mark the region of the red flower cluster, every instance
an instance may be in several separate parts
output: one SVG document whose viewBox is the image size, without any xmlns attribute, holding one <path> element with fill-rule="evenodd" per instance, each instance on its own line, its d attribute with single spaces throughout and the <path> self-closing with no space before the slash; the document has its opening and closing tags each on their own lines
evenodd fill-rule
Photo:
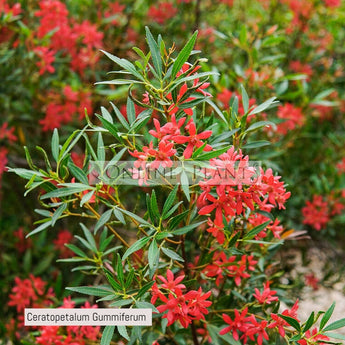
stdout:
<svg viewBox="0 0 345 345">
<path fill-rule="evenodd" d="M 212 302 L 207 300 L 211 294 L 211 291 L 203 293 L 201 287 L 197 290 L 192 290 L 185 293 L 182 291 L 186 288 L 184 284 L 180 284 L 184 280 L 184 275 L 174 278 L 173 272 L 167 269 L 167 278 L 160 275 L 156 277 L 163 282 L 158 286 L 156 282 L 152 288 L 152 294 L 151 303 L 155 304 L 158 298 L 164 303 L 158 306 L 157 308 L 160 313 L 167 312 L 163 317 L 168 319 L 168 326 L 172 324 L 176 321 L 179 321 L 184 328 L 187 328 L 189 324 L 191 324 L 193 320 L 205 319 L 204 315 L 208 314 L 207 307 L 211 306 Z"/>
<path fill-rule="evenodd" d="M 308 64 L 304 64 L 297 60 L 295 60 L 290 62 L 289 67 L 293 72 L 298 73 L 304 74 L 307 76 L 306 80 L 309 81 L 311 76 L 313 75 L 313 71 L 311 66 Z"/>
<path fill-rule="evenodd" d="M 55 296 L 52 288 L 47 288 L 47 282 L 43 281 L 40 277 L 36 277 L 30 274 L 28 278 L 22 280 L 18 277 L 15 277 L 15 285 L 10 292 L 12 292 L 9 296 L 9 300 L 8 305 L 16 308 L 18 315 L 19 325 L 22 326 L 24 319 L 24 309 L 29 307 L 34 308 L 47 307 L 53 304 L 52 300 Z"/>
<path fill-rule="evenodd" d="M 339 175 L 344 174 L 345 174 L 345 156 L 341 161 L 336 164 L 337 171 Z"/>
<path fill-rule="evenodd" d="M 69 12 L 66 6 L 63 2 L 56 0 L 44 0 L 39 2 L 40 10 L 35 12 L 35 16 L 40 18 L 40 25 L 37 31 L 37 37 L 41 39 L 45 38 L 48 33 L 52 33 L 51 39 L 48 47 L 37 47 L 42 51 L 41 56 L 43 61 L 39 63 L 47 68 L 41 67 L 40 74 L 47 70 L 52 73 L 54 68 L 50 65 L 54 60 L 53 52 L 60 50 L 71 58 L 71 69 L 83 75 L 85 68 L 93 66 L 98 60 L 97 49 L 102 47 L 103 33 L 97 30 L 95 25 L 86 20 L 80 24 L 69 18 Z"/>
<path fill-rule="evenodd" d="M 302 210 L 303 218 L 304 216 L 303 224 L 307 224 L 310 225 L 319 231 L 324 228 L 330 219 L 329 214 L 329 209 L 327 201 L 323 201 L 322 195 L 314 195 L 312 202 L 308 201 L 307 200 L 306 205 Z"/>
<path fill-rule="evenodd" d="M 41 333 L 36 339 L 37 343 L 44 345 L 48 344 L 57 345 L 84 345 L 91 341 L 98 341 L 101 334 L 99 325 L 98 327 L 90 326 L 66 326 L 66 334 L 61 331 L 61 327 L 55 326 L 44 326 L 39 328 Z M 59 308 L 74 308 L 75 304 L 70 298 L 64 298 L 63 305 Z M 97 305 L 93 305 L 91 306 L 89 302 L 85 302 L 85 304 L 80 308 L 97 308 Z"/>
<path fill-rule="evenodd" d="M 90 92 L 81 90 L 79 91 L 74 91 L 71 86 L 68 85 L 63 88 L 63 96 L 54 91 L 50 91 L 47 96 L 50 101 L 46 109 L 46 113 L 45 118 L 39 121 L 42 126 L 43 131 L 52 130 L 72 121 L 73 117 L 77 114 L 79 115 L 79 119 L 83 119 L 85 108 L 90 115 L 92 109 L 90 97 Z"/>
<path fill-rule="evenodd" d="M 206 266 L 203 272 L 207 277 L 216 277 L 215 285 L 219 286 L 223 281 L 224 277 L 228 277 L 233 278 L 236 285 L 239 286 L 243 279 L 251 278 L 250 277 L 249 271 L 254 271 L 256 265 L 258 261 L 254 259 L 254 255 L 242 255 L 240 259 L 237 259 L 237 256 L 234 255 L 227 258 L 226 254 L 223 252 L 216 251 L 213 256 L 212 264 Z"/>
<path fill-rule="evenodd" d="M 276 314 L 272 313 L 271 312 L 271 317 L 273 321 L 273 322 L 268 325 L 268 328 L 277 328 L 280 335 L 283 337 L 285 336 L 285 331 L 284 327 L 288 327 L 288 323 L 283 319 Z M 295 319 L 299 321 L 297 318 L 298 304 L 298 300 L 297 300 L 291 309 L 292 310 L 287 309 L 282 312 L 281 314 Z"/>
<path fill-rule="evenodd" d="M 140 183 L 146 183 L 148 176 L 145 175 L 147 168 L 156 169 L 160 167 L 172 167 L 173 161 L 170 159 L 175 156 L 177 152 L 176 147 L 177 144 L 187 144 L 183 152 L 183 156 L 187 159 L 191 157 L 195 148 L 198 148 L 204 145 L 203 141 L 211 136 L 212 131 L 208 130 L 198 134 L 192 117 L 184 128 L 184 130 L 190 135 L 182 135 L 181 130 L 182 125 L 186 122 L 186 118 L 181 118 L 177 121 L 174 113 L 169 121 L 163 127 L 157 119 L 154 119 L 155 130 L 150 130 L 149 133 L 154 137 L 158 139 L 158 147 L 154 148 L 152 140 L 149 144 L 149 146 L 143 146 L 142 151 L 134 150 L 133 152 L 129 151 L 130 154 L 138 160 L 135 162 L 134 177 L 139 178 Z M 203 149 L 205 151 L 209 151 L 213 149 L 210 145 L 206 144 Z M 140 168 L 143 170 L 136 170 Z"/>
<path fill-rule="evenodd" d="M 151 20 L 157 23 L 162 25 L 168 20 L 172 18 L 177 14 L 178 10 L 178 9 L 174 7 L 172 3 L 166 2 L 158 2 L 158 3 L 155 7 L 155 5 L 150 6 L 147 13 L 147 17 Z"/>
<path fill-rule="evenodd" d="M 220 233 L 224 227 L 223 216 L 228 223 L 234 216 L 244 213 L 248 208 L 253 212 L 255 209 L 255 204 L 262 210 L 268 211 L 272 208 L 277 206 L 281 209 L 285 209 L 284 204 L 291 194 L 290 192 L 286 192 L 283 181 L 280 181 L 280 176 L 274 176 L 271 169 L 264 170 L 260 168 L 260 174 L 258 177 L 255 168 L 249 166 L 249 157 L 242 154 L 240 149 L 237 153 L 233 147 L 225 153 L 216 158 L 210 160 L 210 164 L 213 169 L 209 169 L 209 174 L 210 178 L 200 182 L 200 186 L 203 191 L 200 195 L 197 201 L 200 215 L 208 215 L 214 211 L 214 217 L 208 219 L 208 223 L 210 227 L 208 231 L 214 234 L 222 244 L 225 237 Z M 278 221 L 271 224 L 273 231 L 277 231 L 276 238 L 281 229 Z"/>
<path fill-rule="evenodd" d="M 16 239 L 15 246 L 19 253 L 23 253 L 29 248 L 32 246 L 32 242 L 31 238 L 25 238 L 26 235 L 22 227 L 21 226 L 18 230 L 13 233 L 13 235 Z"/>
<path fill-rule="evenodd" d="M 63 258 L 67 258 L 73 256 L 73 252 L 64 245 L 70 243 L 73 237 L 73 235 L 67 230 L 63 230 L 59 232 L 57 238 L 54 240 L 53 241 L 55 249 L 59 251 L 60 253 L 60 257 Z"/>
<path fill-rule="evenodd" d="M 259 289 L 255 288 L 255 294 L 252 295 L 257 299 L 257 301 L 261 304 L 271 304 L 271 302 L 278 301 L 278 297 L 273 295 L 277 294 L 276 293 L 276 291 L 272 290 L 270 290 L 269 286 L 269 282 L 267 281 L 264 285 L 264 290 L 261 292 L 260 293 Z"/>
<path fill-rule="evenodd" d="M 234 311 L 234 319 L 233 321 L 229 315 L 223 314 L 223 319 L 229 326 L 226 327 L 219 332 L 222 335 L 231 332 L 234 339 L 237 340 L 241 339 L 243 344 L 247 344 L 248 338 L 253 341 L 256 341 L 257 345 L 262 345 L 264 339 L 268 340 L 269 339 L 266 329 L 268 321 L 264 321 L 258 322 L 254 315 L 247 316 L 248 310 L 248 306 L 240 312 L 236 308 Z M 242 333 L 241 338 L 239 332 Z"/>
<path fill-rule="evenodd" d="M 297 127 L 299 127 L 303 125 L 305 120 L 304 116 L 302 112 L 302 109 L 298 107 L 294 107 L 293 105 L 289 103 L 285 103 L 285 104 L 278 107 L 278 111 L 277 114 L 278 118 L 285 120 L 284 122 L 277 124 L 277 133 L 282 134 L 280 135 L 285 135 L 289 132 L 287 131 L 293 130 Z"/>
</svg>

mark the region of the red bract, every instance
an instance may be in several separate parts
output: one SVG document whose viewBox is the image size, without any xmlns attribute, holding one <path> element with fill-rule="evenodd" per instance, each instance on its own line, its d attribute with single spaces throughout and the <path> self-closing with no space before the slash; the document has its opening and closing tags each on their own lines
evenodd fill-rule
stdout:
<svg viewBox="0 0 345 345">
<path fill-rule="evenodd" d="M 44 74 L 46 71 L 50 73 L 54 73 L 55 69 L 52 65 L 52 64 L 55 60 L 55 51 L 47 47 L 38 47 L 34 49 L 34 51 L 41 59 L 41 61 L 39 61 L 35 64 L 40 68 L 39 73 L 40 75 Z"/>
<path fill-rule="evenodd" d="M 13 233 L 13 235 L 16 239 L 15 247 L 16 247 L 19 253 L 22 253 L 32 246 L 32 242 L 31 238 L 26 238 L 25 239 L 26 235 L 22 227 Z"/>
<path fill-rule="evenodd" d="M 291 104 L 287 103 L 283 105 L 278 107 L 278 111 L 277 114 L 278 118 L 285 120 L 284 122 L 277 124 L 277 129 L 276 131 L 280 134 L 285 135 L 289 132 L 287 131 L 293 130 L 298 127 L 301 127 L 304 123 L 305 119 L 301 108 L 295 107 Z"/>
<path fill-rule="evenodd" d="M 314 274 L 315 273 L 308 273 L 310 274 L 305 274 L 305 277 L 304 275 L 306 285 L 307 285 L 313 288 L 313 290 L 318 290 L 319 288 L 319 281 Z"/>
<path fill-rule="evenodd" d="M 162 318 L 167 318 L 168 322 L 168 326 L 179 320 L 182 327 L 187 328 L 192 321 L 195 320 L 205 319 L 204 315 L 208 314 L 207 308 L 213 303 L 207 300 L 211 294 L 211 291 L 203 293 L 201 288 L 198 290 L 192 290 L 185 293 L 181 291 L 185 289 L 185 284 L 180 284 L 184 278 L 184 276 L 180 276 L 175 279 L 173 274 L 169 269 L 167 272 L 167 280 L 162 275 L 157 277 L 164 283 L 159 286 L 155 283 L 152 288 L 151 292 L 152 294 L 151 303 L 156 303 L 158 297 L 163 304 L 158 306 L 157 308 L 160 313 L 167 311 Z M 165 290 L 167 291 L 162 291 L 161 289 Z"/>
<path fill-rule="evenodd" d="M 147 15 L 149 19 L 162 25 L 163 24 L 168 20 L 176 15 L 178 11 L 171 3 L 167 2 L 159 2 L 156 6 L 154 5 L 150 6 L 149 11 L 148 9 Z"/>
<path fill-rule="evenodd" d="M 83 118 L 85 114 L 85 108 L 88 114 L 92 112 L 90 96 L 90 92 L 81 90 L 79 91 L 74 91 L 71 86 L 68 85 L 63 88 L 63 96 L 54 91 L 48 92 L 48 98 L 50 101 L 46 109 L 46 113 L 45 118 L 39 121 L 43 127 L 42 129 L 43 131 L 52 130 L 55 128 L 59 128 L 62 124 L 70 123 L 73 119 L 75 115 L 79 115 L 79 119 Z"/>
<path fill-rule="evenodd" d="M 251 324 L 242 337 L 244 340 L 244 342 L 246 342 L 247 336 L 252 340 L 254 341 L 256 337 L 256 341 L 258 345 L 262 345 L 263 341 L 263 339 L 269 340 L 268 334 L 267 334 L 266 330 L 267 324 L 268 322 L 264 320 L 265 321 L 258 322 L 254 316 L 252 314 L 250 318 Z"/>
<path fill-rule="evenodd" d="M 322 340 L 327 341 L 331 340 L 330 339 L 329 337 L 321 334 L 318 334 L 318 329 L 316 328 L 315 327 L 312 331 L 308 330 L 304 335 L 303 339 L 299 340 L 297 343 L 301 345 L 312 345 L 316 344 L 321 345 L 326 345 L 327 343 L 322 342 Z"/>
<path fill-rule="evenodd" d="M 216 251 L 213 256 L 212 264 L 206 266 L 206 267 L 203 271 L 207 277 L 216 277 L 215 285 L 219 286 L 226 276 L 234 279 L 235 284 L 238 286 L 240 285 L 243 279 L 251 277 L 248 271 L 254 271 L 256 265 L 258 261 L 253 259 L 255 258 L 251 255 L 247 256 L 243 254 L 240 259 L 236 261 L 237 257 L 234 255 L 227 258 L 225 253 Z"/>
<path fill-rule="evenodd" d="M 126 7 L 125 5 L 121 5 L 118 1 L 113 2 L 115 3 L 111 3 L 107 4 L 107 9 L 104 13 L 104 17 L 106 18 L 110 18 L 112 19 L 111 22 L 112 25 L 118 25 L 119 23 L 118 24 L 117 16 L 123 13 Z"/>
<path fill-rule="evenodd" d="M 308 64 L 304 64 L 297 60 L 295 60 L 290 62 L 289 67 L 293 72 L 301 74 L 305 74 L 307 76 L 305 80 L 309 81 L 311 76 L 313 75 L 313 71 L 311 66 Z"/>
<path fill-rule="evenodd" d="M 194 148 L 198 148 L 205 144 L 202 140 L 209 138 L 212 134 L 212 131 L 208 130 L 201 133 L 197 134 L 196 127 L 192 118 L 188 123 L 185 128 L 189 133 L 189 135 L 187 136 L 177 135 L 174 137 L 174 141 L 179 144 L 183 144 L 188 143 L 188 144 L 183 154 L 186 159 L 190 158 L 192 155 Z M 205 148 L 204 146 L 204 151 L 211 151 L 212 149 L 211 145 L 206 144 Z"/>
<path fill-rule="evenodd" d="M 324 201 L 321 195 L 314 195 L 312 202 L 308 201 L 306 202 L 306 206 L 302 208 L 302 213 L 304 218 L 303 223 L 310 225 L 319 231 L 324 228 L 330 219 L 329 214 L 328 202 Z"/>
<path fill-rule="evenodd" d="M 8 122 L 4 122 L 0 128 L 0 140 L 2 140 L 6 139 L 11 142 L 13 142 L 17 141 L 17 137 L 13 134 L 15 130 L 15 128 L 13 127 L 8 127 Z"/>
<path fill-rule="evenodd" d="M 278 301 L 278 297 L 273 295 L 277 294 L 275 290 L 270 290 L 269 286 L 269 282 L 266 282 L 264 285 L 264 289 L 261 293 L 256 287 L 255 290 L 255 294 L 252 295 L 257 299 L 257 301 L 261 304 L 271 304 L 271 302 Z"/>
<path fill-rule="evenodd" d="M 323 0 L 326 6 L 332 8 L 340 7 L 341 3 L 341 0 Z"/>
<path fill-rule="evenodd" d="M 228 326 L 224 328 L 220 331 L 220 335 L 223 335 L 230 332 L 235 340 L 238 341 L 239 339 L 239 333 L 237 332 L 245 332 L 248 328 L 248 324 L 247 322 L 250 318 L 246 316 L 248 311 L 248 307 L 246 307 L 241 311 L 240 311 L 236 309 L 234 311 L 235 316 L 233 320 L 228 315 L 224 314 L 222 314 L 223 320 L 230 326 Z"/>
<path fill-rule="evenodd" d="M 1 186 L 2 176 L 5 171 L 7 171 L 7 170 L 6 166 L 8 161 L 7 156 L 8 152 L 7 148 L 3 147 L 0 147 L 0 188 Z"/>
<path fill-rule="evenodd" d="M 53 241 L 55 249 L 59 251 L 60 253 L 60 257 L 63 258 L 67 258 L 73 256 L 73 252 L 64 245 L 70 243 L 73 237 L 73 235 L 67 230 L 63 230 L 59 232 L 57 238 L 54 240 Z"/>
</svg>

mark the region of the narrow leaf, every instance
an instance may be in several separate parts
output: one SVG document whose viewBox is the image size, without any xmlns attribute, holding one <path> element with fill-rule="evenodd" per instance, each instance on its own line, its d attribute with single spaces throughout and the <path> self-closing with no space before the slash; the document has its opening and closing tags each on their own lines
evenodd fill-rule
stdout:
<svg viewBox="0 0 345 345">
<path fill-rule="evenodd" d="M 108 345 L 110 344 L 114 333 L 115 327 L 116 326 L 105 326 L 104 330 L 103 331 L 100 345 Z"/>
</svg>

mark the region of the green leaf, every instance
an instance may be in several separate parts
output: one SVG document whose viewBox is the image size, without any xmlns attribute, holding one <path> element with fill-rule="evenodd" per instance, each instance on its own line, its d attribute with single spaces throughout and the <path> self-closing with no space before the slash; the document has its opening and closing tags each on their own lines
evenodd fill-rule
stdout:
<svg viewBox="0 0 345 345">
<path fill-rule="evenodd" d="M 165 202 L 163 207 L 162 214 L 163 219 L 165 219 L 164 217 L 171 208 L 173 206 L 176 196 L 178 188 L 178 185 L 175 185 L 175 186 L 171 192 L 169 194 Z"/>
<path fill-rule="evenodd" d="M 109 305 L 111 307 L 120 307 L 132 304 L 133 302 L 133 300 L 132 299 L 129 299 L 125 300 L 119 300 L 114 302 Z"/>
<path fill-rule="evenodd" d="M 335 306 L 335 302 L 333 302 L 333 303 L 325 313 L 322 318 L 320 322 L 320 330 L 322 330 L 325 326 L 329 320 L 333 313 Z"/>
<path fill-rule="evenodd" d="M 138 72 L 133 64 L 127 60 L 122 58 L 122 59 L 119 58 L 109 53 L 102 50 L 101 50 L 106 56 L 117 64 L 125 70 L 129 72 L 134 76 L 141 80 L 141 81 L 145 81 L 142 75 Z"/>
<path fill-rule="evenodd" d="M 135 274 L 135 273 L 134 269 L 131 269 L 127 275 L 126 278 L 125 289 L 128 290 L 130 288 L 134 278 Z"/>
<path fill-rule="evenodd" d="M 32 231 L 28 234 L 27 233 L 26 238 L 31 237 L 33 235 L 42 231 L 50 226 L 52 222 L 50 218 L 46 218 L 44 223 L 39 226 Z"/>
<path fill-rule="evenodd" d="M 330 324 L 326 327 L 323 330 L 323 332 L 329 331 L 337 329 L 344 327 L 345 327 L 345 318 L 338 320 Z"/>
<path fill-rule="evenodd" d="M 159 253 L 158 245 L 157 244 L 156 239 L 153 239 L 149 247 L 148 254 L 148 258 L 149 266 L 151 270 L 155 270 L 156 269 L 158 265 Z"/>
<path fill-rule="evenodd" d="M 94 190 L 91 191 L 85 194 L 82 198 L 80 203 L 80 207 L 81 207 L 91 199 L 95 192 Z"/>
<path fill-rule="evenodd" d="M 250 149 L 262 147 L 271 145 L 271 142 L 264 140 L 259 140 L 257 141 L 249 142 L 242 146 L 243 149 Z"/>
<path fill-rule="evenodd" d="M 304 333 L 311 328 L 314 323 L 315 317 L 314 312 L 312 312 L 305 324 L 303 328 L 303 333 Z"/>
<path fill-rule="evenodd" d="M 148 27 L 147 26 L 145 27 L 147 42 L 149 46 L 152 58 L 153 64 L 159 77 L 161 77 L 162 73 L 162 62 L 159 48 L 157 43 L 154 39 Z"/>
<path fill-rule="evenodd" d="M 127 116 L 130 125 L 132 125 L 135 121 L 136 117 L 135 110 L 134 102 L 128 97 L 127 102 L 126 108 Z"/>
<path fill-rule="evenodd" d="M 91 232 L 90 231 L 84 224 L 80 223 L 80 225 L 82 229 L 85 236 L 85 237 L 90 245 L 91 250 L 96 253 L 98 250 L 97 251 L 97 246 L 94 238 Z"/>
<path fill-rule="evenodd" d="M 176 75 L 180 70 L 189 57 L 195 44 L 198 33 L 198 31 L 195 31 L 195 32 L 184 47 L 180 52 L 177 57 L 173 64 L 171 75 L 171 79 L 174 79 Z"/>
<path fill-rule="evenodd" d="M 179 202 L 172 207 L 163 217 L 162 215 L 162 219 L 164 219 L 164 220 L 170 217 L 178 208 L 182 203 L 183 205 L 183 201 L 181 201 Z"/>
<path fill-rule="evenodd" d="M 127 249 L 122 258 L 122 261 L 124 261 L 127 257 L 145 246 L 146 244 L 150 239 L 150 237 L 143 237 L 132 245 L 131 247 Z"/>
<path fill-rule="evenodd" d="M 114 215 L 121 223 L 125 225 L 126 223 L 123 215 L 118 209 L 114 208 L 113 211 Z"/>
<path fill-rule="evenodd" d="M 187 175 L 185 171 L 182 171 L 181 176 L 181 187 L 188 201 L 190 201 L 189 184 L 188 176 Z"/>
<path fill-rule="evenodd" d="M 207 221 L 202 221 L 197 223 L 188 225 L 179 229 L 173 231 L 172 233 L 175 235 L 181 235 L 185 234 L 201 225 L 202 224 L 203 224 Z"/>
<path fill-rule="evenodd" d="M 85 185 L 76 183 L 75 186 L 71 187 L 63 188 L 59 188 L 45 194 L 40 197 L 41 200 L 45 199 L 54 198 L 58 198 L 68 196 L 82 192 L 86 190 L 92 189 L 92 187 Z"/>
<path fill-rule="evenodd" d="M 124 276 L 122 262 L 119 252 L 117 255 L 117 262 L 116 269 L 117 277 L 122 287 L 124 287 L 125 284 L 124 280 Z"/>
<path fill-rule="evenodd" d="M 60 161 L 64 160 L 63 159 L 75 145 L 83 135 L 86 129 L 86 127 L 85 127 L 81 130 L 77 130 L 72 133 L 65 142 L 62 147 L 59 154 L 58 160 Z"/>
<path fill-rule="evenodd" d="M 209 160 L 213 158 L 217 157 L 222 154 L 229 150 L 232 147 L 230 146 L 229 146 L 224 147 L 224 148 L 208 152 L 204 154 L 197 157 L 196 158 L 201 161 L 208 160 Z"/>
<path fill-rule="evenodd" d="M 113 124 L 113 119 L 111 115 L 107 109 L 105 107 L 101 106 L 101 111 L 103 118 L 105 118 L 108 122 Z"/>
<path fill-rule="evenodd" d="M 152 225 L 150 223 L 139 216 L 131 212 L 121 208 L 117 208 L 119 211 L 134 219 L 140 223 L 141 224 L 147 225 L 150 226 Z"/>
<path fill-rule="evenodd" d="M 121 142 L 123 141 L 120 137 L 118 133 L 117 129 L 115 125 L 109 122 L 104 118 L 103 118 L 97 114 L 95 114 L 100 120 L 105 129 L 109 131 L 119 142 Z"/>
<path fill-rule="evenodd" d="M 81 257 L 88 258 L 86 254 L 78 247 L 73 244 L 65 244 L 65 248 L 66 247 L 72 251 L 76 254 Z"/>
<path fill-rule="evenodd" d="M 244 87 L 243 86 L 242 84 L 241 87 L 242 99 L 242 103 L 244 110 L 245 115 L 248 111 L 249 107 L 249 98 L 247 93 Z"/>
<path fill-rule="evenodd" d="M 278 316 L 285 320 L 288 324 L 294 328 L 299 332 L 301 332 L 301 328 L 299 322 L 295 319 L 289 316 L 284 315 L 280 314 L 278 314 Z"/>
<path fill-rule="evenodd" d="M 57 128 L 55 128 L 53 133 L 51 145 L 52 154 L 56 162 L 58 161 L 59 153 L 59 136 Z"/>
<path fill-rule="evenodd" d="M 109 209 L 101 215 L 101 216 L 97 222 L 95 226 L 94 232 L 96 233 L 100 228 L 106 224 L 109 220 L 113 211 L 112 209 Z"/>
<path fill-rule="evenodd" d="M 265 126 L 271 126 L 275 129 L 276 128 L 276 124 L 270 121 L 258 121 L 247 128 L 244 133 L 248 134 L 246 133 L 252 132 Z"/>
<path fill-rule="evenodd" d="M 162 250 L 165 255 L 174 260 L 184 262 L 184 259 L 174 251 L 167 248 L 161 247 Z"/>
<path fill-rule="evenodd" d="M 92 286 L 81 286 L 77 287 L 68 287 L 65 289 L 83 294 L 100 297 L 107 296 L 111 293 L 112 293 L 112 290 L 109 290 L 109 287 L 105 288 L 104 286 L 96 286 L 98 287 Z"/>
<path fill-rule="evenodd" d="M 51 226 L 54 226 L 56 222 L 60 217 L 66 209 L 68 204 L 64 203 L 63 204 L 62 203 L 54 213 L 53 217 L 51 219 Z"/>
<path fill-rule="evenodd" d="M 158 219 L 160 218 L 160 214 L 159 212 L 157 200 L 155 190 L 152 190 L 151 197 L 151 206 L 153 214 L 156 219 Z"/>
<path fill-rule="evenodd" d="M 97 152 L 97 157 L 99 161 L 104 162 L 105 160 L 105 149 L 103 140 L 101 132 L 99 132 L 98 135 Z"/>
<path fill-rule="evenodd" d="M 151 281 L 149 282 L 143 286 L 142 287 L 138 292 L 137 295 L 138 300 L 141 297 L 154 285 L 155 281 Z"/>
<path fill-rule="evenodd" d="M 154 312 L 158 313 L 158 311 L 156 307 L 152 304 L 148 302 L 142 301 L 136 301 L 135 304 L 137 308 L 148 309 L 152 309 Z"/>
<path fill-rule="evenodd" d="M 108 345 L 110 344 L 114 333 L 115 327 L 116 326 L 105 326 L 104 330 L 103 331 L 100 345 Z"/>
<path fill-rule="evenodd" d="M 119 334 L 127 340 L 130 340 L 129 336 L 127 332 L 126 326 L 117 326 L 117 327 Z"/>
<path fill-rule="evenodd" d="M 69 159 L 67 166 L 74 177 L 80 182 L 85 185 L 88 185 L 89 183 L 88 178 L 85 172 L 77 166 L 70 160 Z"/>
<path fill-rule="evenodd" d="M 326 332 L 328 333 L 324 333 L 322 334 L 332 338 L 341 340 L 345 340 L 345 335 L 331 332 Z"/>
<path fill-rule="evenodd" d="M 276 97 L 271 97 L 263 103 L 253 109 L 249 114 L 250 115 L 256 114 L 261 112 L 265 110 L 273 104 L 279 103 L 276 101 Z"/>
<path fill-rule="evenodd" d="M 110 103 L 112 106 L 114 110 L 115 114 L 122 125 L 125 129 L 129 130 L 130 128 L 128 124 L 128 123 L 125 118 L 117 107 L 111 102 Z"/>
<path fill-rule="evenodd" d="M 262 224 L 255 227 L 246 234 L 243 239 L 245 240 L 249 240 L 253 238 L 259 233 L 266 228 L 271 221 L 269 220 Z"/>
</svg>

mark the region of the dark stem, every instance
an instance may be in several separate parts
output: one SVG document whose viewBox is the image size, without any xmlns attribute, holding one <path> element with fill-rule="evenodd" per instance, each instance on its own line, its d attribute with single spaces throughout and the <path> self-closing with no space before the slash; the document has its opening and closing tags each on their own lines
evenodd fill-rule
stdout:
<svg viewBox="0 0 345 345">
<path fill-rule="evenodd" d="M 197 30 L 198 30 L 200 24 L 201 12 L 200 8 L 201 2 L 201 0 L 197 0 L 196 2 L 195 11 L 195 18 L 194 27 L 194 31 Z"/>
<path fill-rule="evenodd" d="M 199 345 L 199 343 L 197 337 L 196 329 L 194 323 L 194 321 L 192 321 L 191 325 L 193 340 L 194 345 Z"/>
</svg>

